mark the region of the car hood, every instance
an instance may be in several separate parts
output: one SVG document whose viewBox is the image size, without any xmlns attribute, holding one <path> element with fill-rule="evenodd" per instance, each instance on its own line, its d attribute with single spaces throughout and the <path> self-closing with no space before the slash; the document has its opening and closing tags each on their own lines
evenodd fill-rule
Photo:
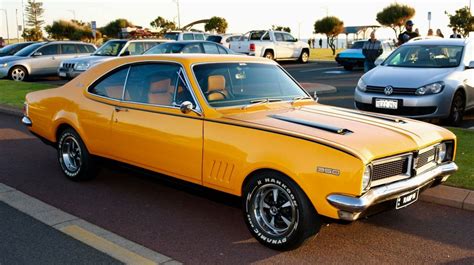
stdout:
<svg viewBox="0 0 474 265">
<path fill-rule="evenodd" d="M 17 61 L 29 58 L 30 57 L 14 56 L 5 56 L 0 58 L 0 63 L 8 63 L 13 61 Z"/>
<path fill-rule="evenodd" d="M 337 55 L 341 58 L 365 58 L 365 57 L 362 53 L 362 49 L 347 49 L 341 52 Z"/>
<path fill-rule="evenodd" d="M 89 56 L 81 57 L 65 60 L 64 59 L 63 63 L 88 63 L 92 65 L 93 65 L 110 60 L 118 57 L 110 56 L 97 56 L 91 55 Z"/>
<path fill-rule="evenodd" d="M 394 87 L 409 88 L 417 88 L 435 82 L 442 81 L 450 74 L 456 70 L 456 68 L 419 68 L 401 67 L 379 66 L 364 75 L 362 78 L 367 85 L 384 87 L 389 85 Z"/>
<path fill-rule="evenodd" d="M 360 158 L 363 162 L 367 163 L 375 159 L 418 150 L 440 141 L 444 138 L 455 139 L 454 134 L 443 128 L 428 123 L 392 116 L 357 111 L 318 104 L 294 108 L 290 108 L 225 115 L 223 119 L 229 122 L 237 122 L 244 126 L 251 126 L 313 141 L 335 148 Z"/>
</svg>

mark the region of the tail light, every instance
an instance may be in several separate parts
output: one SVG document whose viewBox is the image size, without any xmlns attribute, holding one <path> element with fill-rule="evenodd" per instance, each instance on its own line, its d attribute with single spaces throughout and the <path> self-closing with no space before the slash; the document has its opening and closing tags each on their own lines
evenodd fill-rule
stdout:
<svg viewBox="0 0 474 265">
<path fill-rule="evenodd" d="M 253 43 L 252 42 L 249 46 L 249 50 L 251 51 L 255 51 L 255 44 Z"/>
</svg>

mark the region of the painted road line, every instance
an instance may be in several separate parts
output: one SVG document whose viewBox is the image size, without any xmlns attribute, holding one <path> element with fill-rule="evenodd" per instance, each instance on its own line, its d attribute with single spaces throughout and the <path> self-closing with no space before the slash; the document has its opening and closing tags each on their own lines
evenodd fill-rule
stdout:
<svg viewBox="0 0 474 265">
<path fill-rule="evenodd" d="M 67 234 L 88 245 L 100 251 L 105 253 L 118 260 L 128 264 L 182 264 L 171 258 L 129 240 L 63 211 L 0 182 L 0 200 L 14 208 L 36 219 L 41 222 Z"/>
<path fill-rule="evenodd" d="M 304 70 L 298 71 L 301 73 L 310 72 L 319 71 L 334 70 L 340 69 L 340 67 L 328 67 L 324 68 L 319 68 Z"/>
<path fill-rule="evenodd" d="M 136 254 L 111 242 L 88 231 L 76 225 L 69 225 L 59 230 L 82 242 L 90 246 L 107 254 L 116 259 L 128 264 L 156 265 L 157 263 L 153 261 Z"/>
</svg>

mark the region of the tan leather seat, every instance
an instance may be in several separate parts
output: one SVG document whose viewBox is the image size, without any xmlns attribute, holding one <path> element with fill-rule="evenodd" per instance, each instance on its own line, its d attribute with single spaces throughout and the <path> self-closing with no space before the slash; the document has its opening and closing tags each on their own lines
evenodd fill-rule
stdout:
<svg viewBox="0 0 474 265">
<path fill-rule="evenodd" d="M 210 101 L 224 100 L 224 99 L 228 98 L 228 92 L 225 87 L 226 83 L 225 77 L 222 75 L 212 75 L 208 77 L 208 89 L 206 93 L 207 95 L 207 99 Z"/>
<path fill-rule="evenodd" d="M 170 85 L 172 81 L 168 78 L 169 79 L 165 79 L 158 81 L 150 82 L 149 92 L 148 97 L 148 102 L 151 104 L 163 105 L 170 106 L 172 103 L 172 97 L 173 89 L 174 87 Z"/>
</svg>

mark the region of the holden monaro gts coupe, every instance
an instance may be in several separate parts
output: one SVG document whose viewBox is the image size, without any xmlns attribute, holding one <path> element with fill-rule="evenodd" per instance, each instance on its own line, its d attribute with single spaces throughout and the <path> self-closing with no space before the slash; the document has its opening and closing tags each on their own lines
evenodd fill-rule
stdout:
<svg viewBox="0 0 474 265">
<path fill-rule="evenodd" d="M 107 158 L 163 174 L 241 197 L 245 221 L 252 235 L 265 246 L 282 250 L 296 248 L 307 238 L 318 232 L 322 216 L 351 221 L 383 209 L 399 209 L 416 201 L 421 191 L 441 183 L 457 170 L 455 159 L 456 137 L 450 131 L 424 122 L 384 115 L 320 105 L 278 64 L 267 59 L 243 56 L 195 55 L 146 55 L 114 59 L 95 66 L 62 87 L 30 93 L 26 97 L 23 123 L 42 140 L 55 146 L 62 171 L 69 179 L 77 181 L 93 178 L 97 168 L 96 157 Z"/>
</svg>

